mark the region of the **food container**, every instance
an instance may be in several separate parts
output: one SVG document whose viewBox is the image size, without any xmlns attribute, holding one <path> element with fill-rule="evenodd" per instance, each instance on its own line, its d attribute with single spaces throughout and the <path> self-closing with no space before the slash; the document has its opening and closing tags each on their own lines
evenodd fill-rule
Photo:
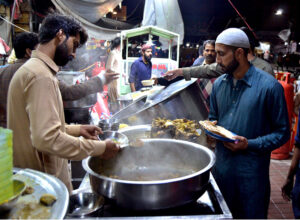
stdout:
<svg viewBox="0 0 300 220">
<path fill-rule="evenodd" d="M 148 80 L 142 80 L 141 82 L 143 86 L 152 86 L 154 84 L 155 80 L 150 80 L 152 79 Z"/>
<path fill-rule="evenodd" d="M 185 81 L 184 79 L 173 83 L 155 95 L 151 96 L 151 99 L 144 97 L 129 105 L 112 116 L 112 118 L 117 120 L 121 123 L 124 123 L 130 125 L 136 125 L 151 124 L 153 119 L 158 117 L 163 118 L 174 120 L 180 118 L 186 118 L 190 120 L 204 120 L 208 118 L 208 112 L 205 105 L 205 100 L 201 92 L 200 88 L 195 79 L 189 81 Z"/>
<path fill-rule="evenodd" d="M 74 194 L 70 196 L 69 205 L 67 213 L 67 217 L 75 218 L 83 218 L 88 217 L 97 216 L 97 213 L 100 212 L 103 207 L 104 199 L 103 197 L 98 195 L 94 193 L 85 192 L 81 192 L 81 193 Z"/>
<path fill-rule="evenodd" d="M 25 189 L 25 185 L 23 181 L 17 180 L 13 180 L 13 194 L 9 199 L 4 202 L 3 201 L 0 205 L 0 213 L 8 211 L 13 208 L 14 205 L 16 204 L 17 200 L 21 194 L 22 194 Z M 5 193 L 4 192 L 6 188 L 1 188 L 1 193 Z"/>
<path fill-rule="evenodd" d="M 129 142 L 127 136 L 119 132 L 115 131 L 104 131 L 103 134 L 99 134 L 99 138 L 102 140 L 110 139 L 116 143 L 122 145 L 128 145 Z"/>
<path fill-rule="evenodd" d="M 191 142 L 168 139 L 143 139 L 144 145 L 141 147 L 127 147 L 118 153 L 117 156 L 109 160 L 100 160 L 96 157 L 89 157 L 82 162 L 84 168 L 89 174 L 91 187 L 94 192 L 107 198 L 120 207 L 135 210 L 154 210 L 170 208 L 186 204 L 195 201 L 202 195 L 209 180 L 210 170 L 215 162 L 215 156 L 213 152 L 205 147 Z"/>
</svg>

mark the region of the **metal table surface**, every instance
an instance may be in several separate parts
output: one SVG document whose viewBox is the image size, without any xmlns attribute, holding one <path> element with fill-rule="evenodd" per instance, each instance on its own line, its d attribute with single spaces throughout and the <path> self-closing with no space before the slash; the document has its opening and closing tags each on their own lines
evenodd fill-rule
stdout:
<svg viewBox="0 0 300 220">
<path fill-rule="evenodd" d="M 140 212 L 136 212 L 128 210 L 123 210 L 116 207 L 110 204 L 105 203 L 103 208 L 96 217 L 87 217 L 89 218 L 112 219 L 177 219 L 231 219 L 232 217 L 231 213 L 211 173 L 209 183 L 206 191 L 197 201 L 197 202 L 180 207 L 173 208 L 173 209 L 154 211 Z M 91 192 L 88 174 L 86 174 L 79 188 L 72 193 L 85 192 Z"/>
</svg>

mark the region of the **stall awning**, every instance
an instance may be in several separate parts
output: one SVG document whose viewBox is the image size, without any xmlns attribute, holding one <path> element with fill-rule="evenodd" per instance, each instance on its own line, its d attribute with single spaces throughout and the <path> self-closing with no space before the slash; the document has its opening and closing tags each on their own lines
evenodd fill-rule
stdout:
<svg viewBox="0 0 300 220">
<path fill-rule="evenodd" d="M 179 37 L 179 34 L 159 28 L 155 26 L 144 26 L 146 27 L 142 27 L 129 30 L 123 31 L 122 32 L 122 36 L 125 38 L 129 38 L 146 34 L 151 34 L 157 36 L 162 37 L 166 39 L 170 40 L 174 38 Z"/>
<path fill-rule="evenodd" d="M 120 31 L 118 30 L 105 28 L 92 24 L 96 22 L 102 17 L 117 6 L 122 0 L 51 0 L 52 2 L 60 13 L 72 16 L 76 19 L 79 20 L 86 29 L 89 35 L 89 37 L 93 37 L 99 39 L 106 40 L 110 40 L 116 37 Z"/>
</svg>

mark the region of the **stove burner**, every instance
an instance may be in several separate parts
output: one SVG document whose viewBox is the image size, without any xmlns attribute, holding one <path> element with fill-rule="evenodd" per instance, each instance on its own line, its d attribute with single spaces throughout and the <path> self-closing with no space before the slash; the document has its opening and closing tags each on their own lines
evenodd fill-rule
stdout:
<svg viewBox="0 0 300 220">
<path fill-rule="evenodd" d="M 102 217 L 128 217 L 133 216 L 137 217 L 164 216 L 171 216 L 194 215 L 215 215 L 215 214 L 219 215 L 223 214 L 222 210 L 215 197 L 213 193 L 212 185 L 209 183 L 205 197 L 210 197 L 208 198 L 200 199 L 196 201 L 179 207 L 161 210 L 141 211 L 134 211 L 126 209 L 123 209 L 112 204 L 107 203 L 105 204 L 101 214 Z"/>
<path fill-rule="evenodd" d="M 162 218 L 167 218 L 171 217 L 176 218 L 176 216 L 182 218 L 196 219 L 211 218 L 224 218 L 228 219 L 233 218 L 216 183 L 212 175 L 210 175 L 210 179 L 208 184 L 207 184 L 205 193 L 196 201 L 179 207 L 161 210 L 139 211 L 124 209 L 113 204 L 106 200 L 102 209 L 95 215 L 92 217 L 101 217 L 107 219 L 113 217 L 123 218 L 127 218 L 134 217 L 138 219 L 150 219 L 159 217 Z M 88 175 L 86 175 L 79 189 L 77 190 L 90 188 Z"/>
</svg>

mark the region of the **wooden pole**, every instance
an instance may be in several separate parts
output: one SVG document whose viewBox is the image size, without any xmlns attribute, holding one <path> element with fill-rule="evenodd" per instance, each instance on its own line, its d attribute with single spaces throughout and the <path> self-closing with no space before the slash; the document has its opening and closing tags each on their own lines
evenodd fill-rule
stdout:
<svg viewBox="0 0 300 220">
<path fill-rule="evenodd" d="M 8 31 L 7 41 L 5 42 L 10 42 L 10 40 L 12 29 L 12 25 L 11 25 L 13 22 L 14 15 L 17 2 L 17 0 L 14 0 L 13 8 L 12 9 L 12 13 L 10 15 L 10 24 L 9 22 L 8 27 L 9 33 Z"/>
</svg>

